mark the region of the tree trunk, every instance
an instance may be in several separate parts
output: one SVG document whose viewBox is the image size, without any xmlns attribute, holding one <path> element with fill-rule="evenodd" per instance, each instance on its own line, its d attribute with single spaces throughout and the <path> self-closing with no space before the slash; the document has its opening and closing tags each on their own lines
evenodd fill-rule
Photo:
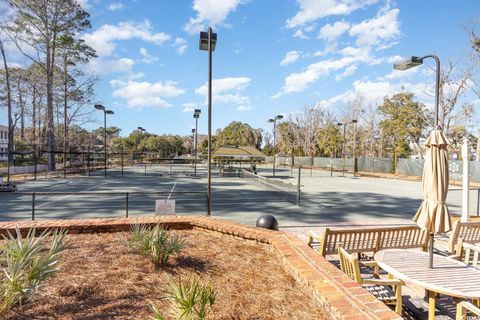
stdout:
<svg viewBox="0 0 480 320">
<path fill-rule="evenodd" d="M 47 81 L 46 85 L 47 89 L 47 105 L 46 109 L 47 121 L 46 125 L 47 145 L 47 166 L 49 171 L 54 171 L 56 167 L 55 164 L 55 159 L 54 148 L 55 140 L 54 125 L 53 90 L 53 68 L 54 70 L 53 49 L 47 44 L 46 61 L 46 69 Z"/>
<path fill-rule="evenodd" d="M 3 42 L 0 38 L 0 51 L 2 55 L 4 66 L 6 83 L 7 93 L 7 106 L 8 128 L 8 153 L 7 157 L 8 167 L 12 163 L 13 155 L 12 153 L 13 149 L 13 131 L 12 108 L 11 89 L 10 85 L 9 70 L 6 59 L 5 51 L 4 50 Z M 8 173 L 7 179 L 10 180 L 10 176 Z"/>
<path fill-rule="evenodd" d="M 32 133 L 31 140 L 32 144 L 36 144 L 37 143 L 36 140 L 36 90 L 35 86 L 33 86 L 32 95 Z"/>
<path fill-rule="evenodd" d="M 68 127 L 67 123 L 68 119 L 68 111 L 67 113 L 68 106 L 67 101 L 68 103 L 68 83 L 67 62 L 67 56 L 65 53 L 64 58 L 64 111 L 64 144 L 63 148 L 64 154 L 64 172 L 66 172 L 67 161 L 67 157 L 68 145 L 67 147 L 68 139 Z"/>
<path fill-rule="evenodd" d="M 20 78 L 20 80 L 18 84 L 18 97 L 19 101 L 18 101 L 20 109 L 20 139 L 23 143 L 25 140 L 25 102 L 23 98 L 21 87 L 21 81 L 23 81 L 24 80 Z"/>
</svg>

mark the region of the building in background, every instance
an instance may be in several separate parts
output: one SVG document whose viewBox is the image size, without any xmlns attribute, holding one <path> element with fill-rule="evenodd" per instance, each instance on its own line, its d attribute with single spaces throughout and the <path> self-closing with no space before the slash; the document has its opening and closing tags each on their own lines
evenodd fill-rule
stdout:
<svg viewBox="0 0 480 320">
<path fill-rule="evenodd" d="M 0 125 L 0 161 L 8 161 L 8 127 L 3 125 Z"/>
</svg>

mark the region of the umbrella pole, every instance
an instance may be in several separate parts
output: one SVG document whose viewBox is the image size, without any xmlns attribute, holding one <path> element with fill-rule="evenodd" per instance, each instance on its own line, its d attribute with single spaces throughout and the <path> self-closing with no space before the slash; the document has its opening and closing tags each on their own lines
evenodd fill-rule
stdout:
<svg viewBox="0 0 480 320">
<path fill-rule="evenodd" d="M 429 268 L 432 269 L 433 267 L 433 259 L 434 241 L 434 233 L 430 233 L 429 251 Z"/>
</svg>

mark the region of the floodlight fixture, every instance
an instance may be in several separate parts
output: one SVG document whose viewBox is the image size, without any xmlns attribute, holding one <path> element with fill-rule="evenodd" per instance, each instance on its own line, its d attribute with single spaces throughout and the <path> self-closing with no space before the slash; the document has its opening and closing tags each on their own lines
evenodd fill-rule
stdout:
<svg viewBox="0 0 480 320">
<path fill-rule="evenodd" d="M 411 57 L 401 60 L 395 63 L 394 64 L 394 69 L 399 70 L 406 70 L 420 65 L 423 64 L 423 58 L 422 58 L 415 56 L 411 56 Z"/>
<path fill-rule="evenodd" d="M 212 32 L 200 32 L 199 49 L 205 51 L 209 51 L 209 33 L 210 35 L 211 47 L 211 51 L 215 51 L 216 44 L 217 40 L 217 34 Z"/>
</svg>

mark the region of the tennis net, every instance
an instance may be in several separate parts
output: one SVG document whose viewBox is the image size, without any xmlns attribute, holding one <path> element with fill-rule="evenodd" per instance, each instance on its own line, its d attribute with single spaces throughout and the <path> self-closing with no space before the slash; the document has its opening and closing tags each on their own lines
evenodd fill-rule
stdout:
<svg viewBox="0 0 480 320">
<path fill-rule="evenodd" d="M 241 172 L 241 177 L 246 181 L 251 184 L 258 186 L 266 190 L 274 192 L 278 197 L 285 200 L 299 205 L 300 195 L 300 188 L 296 185 L 290 184 L 277 179 L 270 179 L 250 172 L 242 169 Z"/>
</svg>

